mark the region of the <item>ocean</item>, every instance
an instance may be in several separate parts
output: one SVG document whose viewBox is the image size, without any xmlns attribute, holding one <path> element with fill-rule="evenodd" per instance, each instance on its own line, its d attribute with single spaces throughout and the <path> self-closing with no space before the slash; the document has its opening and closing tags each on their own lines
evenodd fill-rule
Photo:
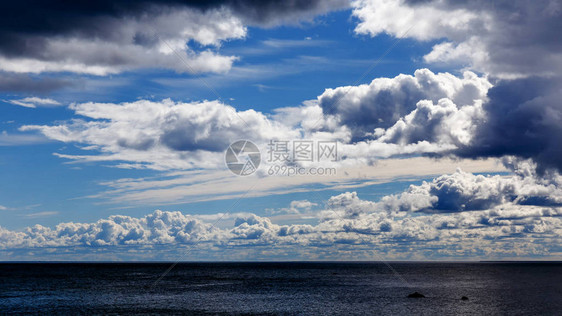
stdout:
<svg viewBox="0 0 562 316">
<path fill-rule="evenodd" d="M 528 262 L 430 263 L 391 262 L 389 267 L 386 263 L 298 262 L 270 263 L 179 263 L 155 285 L 156 280 L 170 267 L 171 263 L 0 263 L 0 314 L 130 314 L 259 315 L 524 315 L 562 315 L 562 262 Z M 408 294 L 416 291 L 423 294 L 426 298 L 407 298 Z M 465 295 L 469 300 L 460 300 Z"/>
</svg>

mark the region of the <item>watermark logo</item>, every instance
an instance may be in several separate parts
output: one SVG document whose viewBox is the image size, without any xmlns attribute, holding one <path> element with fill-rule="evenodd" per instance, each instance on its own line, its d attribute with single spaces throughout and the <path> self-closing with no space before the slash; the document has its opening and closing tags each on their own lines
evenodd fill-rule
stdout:
<svg viewBox="0 0 562 316">
<path fill-rule="evenodd" d="M 338 161 L 337 142 L 333 141 L 325 141 L 301 140 L 270 140 L 267 146 L 267 153 L 264 159 L 267 168 L 266 173 L 271 176 L 275 175 L 298 176 L 331 176 L 336 175 L 336 167 L 328 167 L 325 165 Z M 240 140 L 231 144 L 227 149 L 225 155 L 225 162 L 230 171 L 237 175 L 246 176 L 253 174 L 257 170 L 260 165 L 262 157 L 259 149 L 256 144 L 248 140 Z"/>
<path fill-rule="evenodd" d="M 337 151 L 337 142 L 333 141 L 294 140 L 271 140 L 268 144 L 268 162 L 272 163 L 281 162 L 321 162 L 325 161 L 334 162 L 338 160 Z"/>
<path fill-rule="evenodd" d="M 272 140 L 268 143 L 267 160 L 269 164 L 267 171 L 268 175 L 305 176 L 319 176 L 323 175 L 332 176 L 336 174 L 336 168 L 332 167 L 310 166 L 311 163 L 324 164 L 338 161 L 337 146 L 337 141 L 326 141 L 304 140 Z M 308 163 L 308 168 L 302 165 Z"/>
<path fill-rule="evenodd" d="M 244 176 L 253 174 L 259 166 L 261 161 L 261 155 L 258 147 L 253 142 L 246 140 L 240 140 L 231 144 L 227 149 L 225 155 L 225 162 L 230 171 L 237 175 Z"/>
</svg>

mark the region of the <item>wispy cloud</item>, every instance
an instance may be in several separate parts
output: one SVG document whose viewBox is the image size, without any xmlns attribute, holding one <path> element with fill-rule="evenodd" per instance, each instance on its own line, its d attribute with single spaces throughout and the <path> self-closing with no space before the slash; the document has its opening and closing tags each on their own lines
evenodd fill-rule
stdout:
<svg viewBox="0 0 562 316">
<path fill-rule="evenodd" d="M 48 98 L 31 97 L 27 97 L 22 99 L 6 100 L 4 101 L 6 102 L 24 107 L 32 108 L 41 107 L 51 107 L 63 105 L 61 103 L 55 100 Z"/>
<path fill-rule="evenodd" d="M 52 141 L 44 136 L 35 134 L 20 134 L 22 133 L 15 134 L 11 134 L 6 131 L 2 131 L 0 134 L 0 146 L 13 146 L 30 145 L 34 144 L 47 143 Z"/>
<path fill-rule="evenodd" d="M 306 39 L 301 40 L 281 39 L 270 39 L 262 41 L 262 45 L 275 48 L 285 48 L 306 47 L 310 47 L 325 46 L 336 43 L 330 40 Z"/>
<path fill-rule="evenodd" d="M 39 212 L 27 214 L 23 214 L 20 216 L 27 218 L 39 218 L 52 216 L 57 215 L 60 213 L 57 211 L 42 211 L 44 212 Z"/>
<path fill-rule="evenodd" d="M 421 157 L 403 159 L 389 159 L 381 160 L 373 165 L 364 165 L 342 166 L 338 167 L 337 174 L 330 176 L 267 176 L 263 174 L 257 174 L 247 177 L 241 177 L 233 175 L 226 170 L 220 171 L 199 170 L 180 172 L 170 172 L 160 177 L 148 178 L 127 178 L 99 183 L 109 189 L 101 193 L 87 197 L 99 199 L 105 203 L 127 206 L 136 205 L 168 205 L 237 198 L 235 197 L 249 189 L 253 183 L 258 183 L 245 197 L 257 197 L 286 194 L 300 192 L 308 192 L 330 190 L 349 190 L 355 188 L 407 179 L 417 179 L 426 178 L 446 172 L 454 172 L 458 166 L 470 172 L 506 172 L 505 168 L 493 159 L 485 160 L 461 160 L 443 159 L 437 160 Z"/>
<path fill-rule="evenodd" d="M 324 47 L 336 44 L 337 43 L 331 40 L 314 39 L 310 37 L 302 39 L 282 39 L 272 38 L 261 41 L 253 45 L 246 45 L 239 47 L 229 48 L 225 48 L 225 52 L 232 54 L 243 56 L 270 56 L 283 53 L 290 49 L 302 49 L 320 47 Z"/>
</svg>

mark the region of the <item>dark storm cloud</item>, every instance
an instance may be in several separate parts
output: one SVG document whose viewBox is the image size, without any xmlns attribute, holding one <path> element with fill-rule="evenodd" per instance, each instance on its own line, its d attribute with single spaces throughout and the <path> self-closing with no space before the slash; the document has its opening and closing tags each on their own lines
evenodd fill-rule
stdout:
<svg viewBox="0 0 562 316">
<path fill-rule="evenodd" d="M 350 5 L 348 0 L 313 0 L 309 1 L 303 0 L 296 0 L 278 1 L 272 0 L 266 1 L 254 0 L 238 1 L 235 0 L 231 1 L 224 1 L 225 4 L 230 7 L 250 23 L 255 23 L 266 26 L 276 24 L 282 21 L 293 21 L 330 11 L 341 9 Z M 223 1 L 215 1 L 220 4 Z"/>
<path fill-rule="evenodd" d="M 538 163 L 539 169 L 543 171 L 549 168 L 562 169 L 562 78 L 543 78 L 533 77 L 529 78 L 500 82 L 488 92 L 489 101 L 484 106 L 486 113 L 486 119 L 483 124 L 479 126 L 470 145 L 460 149 L 458 153 L 464 157 L 500 157 L 506 155 L 512 155 L 525 158 L 531 158 Z"/>
<path fill-rule="evenodd" d="M 0 6 L 0 25 L 4 32 L 12 32 L 26 34 L 51 35 L 64 33 L 85 27 L 88 19 L 105 16 L 110 17 L 121 17 L 132 16 L 149 13 L 154 14 L 162 7 L 186 7 L 204 10 L 223 7 L 230 8 L 244 16 L 252 17 L 256 21 L 266 21 L 274 16 L 287 15 L 298 12 L 313 11 L 322 5 L 321 1 L 218 1 L 207 1 L 199 0 L 185 1 L 175 0 L 153 1 L 108 0 L 90 1 L 54 1 L 24 0 L 20 1 L 2 2 Z M 88 29 L 81 30 L 95 35 L 101 28 Z"/>
<path fill-rule="evenodd" d="M 74 1 L 4 1 L 0 3 L 0 50 L 4 56 L 31 56 L 45 46 L 47 36 L 64 35 L 71 33 L 93 38 L 98 37 L 106 37 L 110 35 L 110 27 L 103 24 L 92 25 L 95 20 L 105 16 L 110 17 L 123 16 L 128 12 L 138 12 L 143 6 L 143 2 L 126 1 L 120 2 L 105 1 L 82 2 Z"/>
<path fill-rule="evenodd" d="M 47 93 L 64 88 L 76 86 L 76 82 L 69 80 L 57 78 L 50 78 L 46 77 L 38 78 L 34 78 L 26 74 L 0 73 L 0 92 L 28 92 L 40 94 Z"/>
<path fill-rule="evenodd" d="M 52 36 L 63 36 L 98 39 L 117 41 L 114 37 L 120 35 L 116 30 L 119 26 L 117 21 L 121 19 L 134 18 L 144 15 L 157 15 L 167 10 L 173 10 L 185 8 L 195 9 L 203 11 L 220 8 L 230 9 L 233 13 L 247 22 L 262 25 L 272 25 L 282 21 L 300 19 L 308 16 L 343 7 L 346 2 L 341 0 L 315 1 L 296 0 L 288 1 L 244 1 L 240 0 L 220 1 L 183 1 L 175 0 L 153 1 L 134 1 L 128 0 L 112 1 L 108 0 L 94 1 L 52 1 L 24 0 L 22 1 L 4 1 L 0 3 L 0 51 L 3 55 L 22 57 L 22 55 L 35 57 L 46 44 L 46 39 Z M 142 34 L 139 34 L 137 43 L 142 43 Z"/>
<path fill-rule="evenodd" d="M 562 72 L 562 43 L 559 30 L 562 29 L 562 2 L 558 0 L 518 1 L 450 1 L 445 4 L 450 9 L 466 9 L 482 16 L 489 16 L 488 30 L 468 35 L 477 37 L 486 49 L 487 60 L 476 62 L 485 71 L 494 75 L 518 74 L 531 75 L 554 74 Z M 458 39 L 452 38 L 455 42 Z"/>
</svg>

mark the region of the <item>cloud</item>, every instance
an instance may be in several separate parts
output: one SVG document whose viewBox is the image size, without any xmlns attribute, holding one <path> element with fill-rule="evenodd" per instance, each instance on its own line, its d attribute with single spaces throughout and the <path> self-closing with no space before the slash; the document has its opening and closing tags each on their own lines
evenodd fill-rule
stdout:
<svg viewBox="0 0 562 316">
<path fill-rule="evenodd" d="M 500 3 L 481 1 L 460 2 L 456 1 L 409 1 L 364 0 L 353 2 L 353 15 L 359 19 L 355 32 L 372 36 L 384 33 L 397 37 L 404 36 L 423 41 L 440 40 L 424 58 L 428 63 L 444 63 L 467 67 L 499 77 L 509 78 L 538 75 L 557 75 L 562 68 L 562 48 L 556 30 L 562 27 L 562 7 L 558 1 L 546 0 L 529 2 L 523 0 Z"/>
<path fill-rule="evenodd" d="M 36 218 L 47 217 L 59 214 L 59 212 L 57 211 L 44 211 L 42 212 L 38 212 L 34 213 L 24 214 L 21 216 L 28 218 Z"/>
<path fill-rule="evenodd" d="M 342 191 L 360 187 L 408 179 L 423 179 L 437 175 L 443 172 L 454 172 L 456 168 L 460 166 L 465 170 L 473 172 L 505 172 L 506 169 L 492 160 L 458 160 L 442 159 L 438 161 L 428 158 L 419 157 L 406 159 L 389 159 L 381 160 L 372 165 L 362 164 L 355 164 L 347 166 L 338 166 L 336 174 L 329 176 L 264 176 L 260 171 L 248 177 L 239 177 L 232 174 L 224 168 L 216 171 L 204 170 L 174 171 L 164 173 L 157 177 L 120 179 L 99 183 L 103 188 L 102 192 L 87 197 L 101 200 L 105 203 L 128 206 L 135 205 L 170 205 L 195 202 L 238 198 L 248 190 L 250 190 L 244 197 L 258 197 L 303 192 L 323 191 L 329 189 Z"/>
<path fill-rule="evenodd" d="M 468 69 L 483 73 L 495 84 L 479 89 L 486 97 L 481 99 L 482 105 L 470 102 L 471 106 L 439 93 L 430 93 L 425 96 L 407 86 L 400 86 L 397 92 L 389 93 L 390 99 L 382 109 L 391 109 L 390 115 L 382 115 L 374 105 L 386 103 L 352 92 L 344 106 L 334 112 L 345 119 L 350 104 L 357 104 L 359 108 L 347 122 L 364 120 L 371 123 L 366 131 L 359 129 L 360 133 L 369 133 L 373 127 L 380 129 L 373 135 L 380 137 L 375 141 L 366 141 L 363 146 L 367 152 L 382 151 L 386 153 L 436 153 L 475 158 L 514 155 L 524 159 L 531 158 L 538 163 L 539 170 L 553 169 L 562 170 L 559 136 L 562 132 L 556 122 L 562 113 L 559 103 L 562 80 L 559 74 L 562 69 L 562 48 L 556 30 L 562 26 L 562 7 L 558 1 L 513 1 L 502 3 L 492 3 L 484 1 L 461 2 L 453 1 L 403 1 L 366 0 L 353 2 L 353 15 L 359 19 L 355 32 L 375 36 L 384 33 L 397 37 L 405 36 L 420 41 L 437 41 L 431 51 L 423 57 L 426 62 Z M 398 148 L 380 145 L 381 141 L 390 144 L 402 145 Z M 354 138 L 363 136 L 353 128 Z M 404 107 L 400 97 L 408 103 L 410 107 Z M 382 120 L 377 126 L 373 123 L 378 117 Z M 364 113 L 377 113 L 375 118 Z M 435 99 L 446 98 L 452 102 Z M 388 116 L 386 126 L 382 124 Z"/>
<path fill-rule="evenodd" d="M 277 51 L 277 52 L 281 49 L 304 47 L 325 46 L 329 44 L 333 44 L 334 42 L 326 40 L 313 40 L 310 38 L 302 40 L 275 39 L 269 39 L 262 41 L 262 44 L 267 47 L 275 49 L 274 50 L 270 49 L 266 50 L 264 48 L 264 52 L 268 52 Z"/>
<path fill-rule="evenodd" d="M 267 143 L 272 139 L 291 140 L 306 139 L 338 141 L 343 165 L 372 163 L 378 159 L 401 155 L 448 153 L 470 143 L 478 125 L 486 117 L 481 105 L 491 84 L 487 79 L 466 71 L 461 78 L 445 73 L 436 74 L 426 69 L 416 70 L 414 76 L 400 75 L 394 78 L 377 78 L 368 85 L 328 89 L 315 100 L 306 101 L 300 106 L 274 109 L 270 115 L 251 110 L 237 111 L 229 105 L 216 101 L 184 103 L 167 99 L 159 102 L 143 100 L 121 104 L 105 103 L 85 103 L 70 105 L 76 114 L 85 118 L 60 123 L 56 125 L 31 125 L 20 127 L 21 131 L 38 131 L 53 140 L 83 144 L 85 150 L 96 151 L 94 155 L 72 155 L 57 153 L 59 157 L 81 161 L 122 161 L 121 166 L 131 168 L 151 168 L 161 170 L 187 168 L 215 168 L 223 165 L 222 153 L 233 140 L 249 139 L 267 151 Z"/>
<path fill-rule="evenodd" d="M 183 72 L 223 72 L 228 71 L 236 57 L 232 56 L 222 56 L 209 49 L 196 52 L 185 44 L 191 40 L 205 46 L 218 46 L 223 40 L 244 38 L 246 31 L 240 20 L 223 10 L 215 10 L 203 12 L 187 8 L 179 9 L 163 8 L 156 13 L 125 17 L 95 17 L 91 23 L 97 26 L 97 32 L 90 33 L 84 30 L 76 30 L 62 36 L 33 35 L 28 37 L 18 34 L 10 46 L 4 45 L 0 59 L 0 70 L 18 73 L 68 72 L 96 75 L 108 75 L 138 68 L 165 68 Z M 18 43 L 21 47 L 13 47 Z"/>
<path fill-rule="evenodd" d="M 376 140 L 388 143 L 394 143 L 404 145 L 426 141 L 431 143 L 450 144 L 457 146 L 468 144 L 471 140 L 478 126 L 477 123 L 484 119 L 484 110 L 483 112 L 481 101 L 477 100 L 474 105 L 469 105 L 459 108 L 450 100 L 445 98 L 440 100 L 435 104 L 428 100 L 419 101 L 414 110 L 403 118 L 399 119 L 394 125 L 386 130 L 379 129 L 374 132 L 380 136 Z"/>
<path fill-rule="evenodd" d="M 26 97 L 26 98 L 15 100 L 8 100 L 4 101 L 6 102 L 24 107 L 32 108 L 36 108 L 37 106 L 44 107 L 48 107 L 59 106 L 62 104 L 61 103 L 55 100 L 48 98 L 30 97 Z"/>
<path fill-rule="evenodd" d="M 531 158 L 537 163 L 540 170 L 553 169 L 562 170 L 562 151 L 559 146 L 562 141 L 562 129 L 558 121 L 562 118 L 561 92 L 562 78 L 558 77 L 548 78 L 534 77 L 509 81 L 502 81 L 488 92 L 489 101 L 483 105 L 486 117 L 484 121 L 479 124 L 471 141 L 457 150 L 458 155 L 464 157 L 500 157 L 506 155 L 513 155 L 523 158 Z"/>
<path fill-rule="evenodd" d="M 420 155 L 429 155 L 437 157 L 455 156 L 458 149 L 469 146 L 482 123 L 487 118 L 482 106 L 482 100 L 476 100 L 470 105 L 458 106 L 447 98 L 442 98 L 435 104 L 430 100 L 422 100 L 417 102 L 415 109 L 408 114 L 398 119 L 393 125 L 386 129 L 382 128 L 377 128 L 363 140 L 355 143 L 345 143 L 341 146 L 343 155 L 343 161 L 362 161 L 366 163 L 374 162 L 379 159 L 397 156 Z"/>
<path fill-rule="evenodd" d="M 5 92 L 23 92 L 43 94 L 68 87 L 76 86 L 76 81 L 74 81 L 63 79 L 43 76 L 40 78 L 33 78 L 26 74 L 21 74 L 5 72 L 1 72 L 0 81 L 0 91 Z"/>
<path fill-rule="evenodd" d="M 176 0 L 132 2 L 126 1 L 100 1 L 96 4 L 86 3 L 69 3 L 62 1 L 53 1 L 48 4 L 32 0 L 13 3 L 2 4 L 2 28 L 7 35 L 21 32 L 25 34 L 64 34 L 78 31 L 86 35 L 95 34 L 109 36 L 108 30 L 102 26 L 96 30 L 88 29 L 94 19 L 102 17 L 115 16 L 124 18 L 154 13 L 169 8 L 179 10 L 187 8 L 204 12 L 219 9 L 228 10 L 243 18 L 248 23 L 264 23 L 260 25 L 269 25 L 278 23 L 282 21 L 291 22 L 297 22 L 304 18 L 309 17 L 342 7 L 348 6 L 348 1 L 309 1 L 301 0 L 286 2 L 271 0 L 260 1 L 244 0 L 206 1 L 193 1 L 189 3 Z M 27 7 L 33 7 L 46 13 L 39 16 L 30 12 L 22 11 Z M 16 20 L 11 13 L 19 10 L 23 12 Z"/>
<path fill-rule="evenodd" d="M 25 237 L 20 242 L 28 247 L 55 246 L 60 247 L 74 245 L 90 246 L 94 247 L 112 245 L 145 244 L 171 243 L 175 242 L 184 243 L 196 240 L 204 240 L 210 237 L 216 230 L 209 225 L 203 223 L 189 215 L 184 215 L 178 212 L 167 212 L 157 211 L 142 218 L 135 218 L 117 215 L 91 223 L 60 223 L 53 229 L 37 225 L 25 229 Z"/>
<path fill-rule="evenodd" d="M 28 145 L 46 143 L 51 141 L 49 139 L 41 135 L 27 134 L 19 133 L 13 134 L 3 130 L 0 134 L 0 146 L 13 146 Z"/>
<path fill-rule="evenodd" d="M 315 203 L 311 202 L 307 200 L 295 200 L 290 203 L 290 207 L 292 208 L 301 209 L 309 209 L 312 207 L 318 205 Z"/>
<path fill-rule="evenodd" d="M 479 100 L 485 100 L 487 91 L 492 86 L 485 77 L 480 77 L 471 72 L 464 72 L 462 79 L 448 73 L 440 73 L 436 74 L 427 69 L 419 69 L 415 71 L 414 76 L 401 74 L 393 78 L 377 78 L 367 85 L 338 87 L 334 89 L 328 89 L 318 97 L 318 103 L 325 114 L 335 116 L 340 123 L 349 127 L 352 131 L 354 141 L 363 140 L 373 133 L 376 128 L 387 128 L 392 126 L 402 117 L 416 109 L 416 104 L 422 100 L 429 100 L 436 102 L 443 98 L 447 98 L 459 106 L 470 105 Z"/>
<path fill-rule="evenodd" d="M 0 205 L 0 210 L 8 210 L 8 208 L 2 205 Z"/>
<path fill-rule="evenodd" d="M 266 209 L 266 212 L 271 215 L 299 215 L 305 213 L 310 212 L 311 208 L 318 205 L 317 203 L 314 203 L 307 200 L 295 200 L 290 203 L 289 207 L 285 208 L 275 209 Z"/>
<path fill-rule="evenodd" d="M 416 71 L 414 76 L 400 75 L 394 78 L 377 78 L 368 85 L 330 89 L 317 98 L 325 116 L 317 122 L 331 120 L 343 130 L 349 130 L 354 137 L 342 146 L 346 159 L 384 158 L 396 155 L 423 154 L 477 158 L 516 156 L 524 159 L 533 158 L 540 170 L 553 169 L 562 170 L 562 152 L 559 148 L 561 131 L 558 122 L 562 115 L 562 109 L 560 105 L 562 78 L 557 76 L 496 80 L 494 87 L 485 77 L 481 77 L 466 71 L 461 79 L 447 73 L 435 74 L 426 69 Z M 303 126 L 313 130 L 310 123 Z"/>
<path fill-rule="evenodd" d="M 296 249 L 297 258 L 315 258 L 327 250 L 341 255 L 340 249 L 369 256 L 369 248 L 390 259 L 512 258 L 555 257 L 559 250 L 562 222 L 562 208 L 553 205 L 526 203 L 523 198 L 533 196 L 562 197 L 561 192 L 534 176 L 523 175 L 530 170 L 523 167 L 529 162 L 518 162 L 521 168 L 512 176 L 482 176 L 458 171 L 454 174 L 441 176 L 417 186 L 412 186 L 401 194 L 387 196 L 376 202 L 361 200 L 355 192 L 348 192 L 329 198 L 324 209 L 312 214 L 318 218 L 315 224 L 276 225 L 273 219 L 252 214 L 242 214 L 228 217 L 233 219 L 233 226 L 221 228 L 210 225 L 219 216 L 199 216 L 158 210 L 141 218 L 116 215 L 90 223 L 61 223 L 52 228 L 36 225 L 21 232 L 11 231 L 0 227 L 0 248 L 7 252 L 25 248 L 39 253 L 42 249 L 63 247 L 75 251 L 95 248 L 112 253 L 113 248 L 119 256 L 127 256 L 127 249 L 152 256 L 172 246 L 178 249 L 174 257 L 183 256 L 182 250 L 186 244 L 206 258 L 227 249 L 237 249 L 244 252 L 269 248 L 269 258 L 275 258 L 275 253 L 283 254 L 288 249 Z M 293 206 L 311 206 L 309 201 L 294 201 Z"/>
<path fill-rule="evenodd" d="M 139 68 L 152 68 L 157 67 L 171 69 L 181 72 L 223 72 L 229 70 L 235 58 L 234 56 L 222 56 L 207 48 L 197 51 L 185 45 L 191 40 L 205 46 L 219 46 L 223 40 L 244 38 L 246 30 L 241 21 L 226 10 L 216 9 L 205 11 L 184 7 L 157 6 L 151 9 L 144 4 L 125 4 L 121 12 L 117 4 L 100 3 L 98 7 L 86 7 L 82 8 L 80 4 L 60 6 L 51 3 L 42 16 L 50 21 L 42 25 L 31 17 L 24 17 L 15 24 L 9 18 L 3 21 L 6 27 L 0 35 L 4 40 L 0 48 L 0 70 L 18 73 L 68 72 L 97 75 L 106 75 Z M 190 65 L 189 70 L 179 58 Z M 45 5 L 35 4 L 41 8 Z"/>
<path fill-rule="evenodd" d="M 223 164 L 223 152 L 233 140 L 248 139 L 264 143 L 270 139 L 291 139 L 297 137 L 297 132 L 269 119 L 263 114 L 253 110 L 237 111 L 232 107 L 216 101 L 208 101 L 188 103 L 176 102 L 167 99 L 160 102 L 155 102 L 143 100 L 134 102 L 118 104 L 106 103 L 86 103 L 71 105 L 76 114 L 88 118 L 88 121 L 80 119 L 54 126 L 22 126 L 21 131 L 39 131 L 49 138 L 54 140 L 87 144 L 87 149 L 100 151 L 104 155 L 94 156 L 74 156 L 60 155 L 65 158 L 98 161 L 130 161 L 146 164 L 150 167 L 158 169 L 174 169 L 200 167 L 215 167 Z"/>
<path fill-rule="evenodd" d="M 294 1 L 288 2 L 262 1 L 221 1 L 188 3 L 173 0 L 169 1 L 145 1 L 133 3 L 129 1 L 102 1 L 94 4 L 57 1 L 46 4 L 39 1 L 24 1 L 20 3 L 2 4 L 0 18 L 0 70 L 16 73 L 70 72 L 102 76 L 143 68 L 161 68 L 174 70 L 178 72 L 209 72 L 222 73 L 228 71 L 237 57 L 219 55 L 218 49 L 223 41 L 245 38 L 247 30 L 245 25 L 249 23 L 262 26 L 270 26 L 286 22 L 293 23 L 333 9 L 343 7 L 346 3 L 340 0 L 324 1 Z M 13 19 L 13 12 L 26 12 L 32 6 L 35 12 L 43 12 L 39 16 L 30 11 Z"/>
<path fill-rule="evenodd" d="M 250 24 L 254 24 L 266 27 L 276 26 L 282 23 L 290 23 L 295 24 L 304 21 L 310 21 L 314 16 L 336 10 L 340 10 L 349 7 L 349 1 L 345 0 L 316 0 L 308 1 L 304 0 L 290 1 L 277 1 L 273 0 L 263 1 L 242 1 L 225 1 L 226 5 L 232 7 L 234 11 Z"/>
<path fill-rule="evenodd" d="M 531 162 L 525 161 L 512 164 L 510 159 L 506 164 L 515 170 L 515 175 L 505 176 L 491 176 L 475 175 L 458 170 L 454 174 L 437 177 L 430 182 L 424 181 L 420 186 L 412 185 L 404 192 L 398 195 L 393 195 L 383 198 L 381 203 L 385 204 L 385 209 L 391 209 L 409 212 L 442 213 L 492 209 L 498 206 L 507 204 L 518 205 L 553 206 L 560 206 L 562 202 L 562 177 L 557 173 L 552 174 L 549 179 L 539 176 L 536 172 L 536 166 Z"/>
<path fill-rule="evenodd" d="M 372 163 L 381 158 L 425 154 L 471 158 L 502 157 L 508 155 L 535 159 L 540 170 L 559 167 L 558 135 L 561 135 L 556 118 L 562 115 L 559 105 L 558 79 L 533 78 L 499 81 L 493 89 L 486 78 L 467 72 L 460 78 L 447 73 L 436 74 L 426 69 L 415 71 L 414 76 L 400 75 L 394 78 L 377 78 L 367 85 L 329 89 L 315 100 L 304 102 L 302 106 L 275 109 L 270 116 L 253 110 L 239 111 L 221 102 L 211 101 L 184 103 L 167 99 L 159 102 L 143 100 L 119 104 L 107 103 L 82 103 L 69 106 L 81 118 L 53 125 L 30 125 L 21 127 L 21 131 L 38 131 L 50 139 L 83 145 L 82 149 L 95 154 L 74 154 L 56 153 L 59 157 L 80 161 L 121 162 L 118 166 L 130 168 L 150 168 L 160 170 L 223 167 L 223 151 L 234 140 L 249 139 L 257 143 L 265 152 L 269 140 L 322 139 L 339 141 L 340 162 L 335 167 L 347 167 Z M 57 102 L 36 98 L 15 100 L 23 104 L 34 102 L 50 103 Z M 343 100 L 332 110 L 328 105 L 339 98 Z M 367 120 L 365 113 L 374 116 Z M 380 115 L 386 119 L 374 119 Z"/>
<path fill-rule="evenodd" d="M 59 157 L 81 161 L 120 161 L 124 167 L 159 169 L 157 170 L 223 167 L 222 151 L 234 140 L 249 139 L 265 149 L 270 139 L 294 140 L 299 139 L 332 140 L 339 141 L 340 163 L 346 165 L 372 163 L 381 158 L 422 154 L 471 158 L 502 157 L 508 155 L 535 159 L 539 169 L 561 168 L 558 135 L 562 135 L 557 119 L 562 113 L 558 101 L 561 96 L 558 88 L 562 82 L 558 77 L 544 78 L 535 77 L 513 80 L 499 80 L 493 88 L 487 78 L 467 71 L 460 78 L 448 73 L 434 73 L 426 69 L 419 69 L 412 75 L 400 75 L 393 78 L 376 78 L 368 85 L 353 86 L 328 89 L 315 100 L 306 101 L 300 106 L 274 109 L 272 114 L 267 115 L 253 110 L 239 111 L 228 105 L 217 101 L 182 103 L 167 99 L 159 102 L 143 100 L 119 104 L 107 103 L 85 103 L 70 105 L 76 114 L 85 118 L 60 123 L 52 126 L 46 125 L 22 126 L 21 131 L 38 131 L 51 139 L 82 144 L 83 149 L 97 153 L 88 155 L 57 153 Z"/>
<path fill-rule="evenodd" d="M 468 9 L 460 6 L 456 8 L 450 8 L 440 3 L 432 3 L 432 1 L 424 1 L 419 7 L 413 4 L 409 5 L 406 1 L 378 0 L 353 1 L 353 15 L 359 19 L 359 23 L 355 29 L 356 33 L 374 36 L 383 33 L 395 36 L 399 36 L 408 31 L 407 36 L 420 40 L 438 39 L 445 37 L 457 37 L 471 31 L 478 32 L 486 29 L 488 25 L 480 23 L 488 16 L 480 16 Z M 447 18 L 442 17 L 447 14 Z"/>
</svg>

